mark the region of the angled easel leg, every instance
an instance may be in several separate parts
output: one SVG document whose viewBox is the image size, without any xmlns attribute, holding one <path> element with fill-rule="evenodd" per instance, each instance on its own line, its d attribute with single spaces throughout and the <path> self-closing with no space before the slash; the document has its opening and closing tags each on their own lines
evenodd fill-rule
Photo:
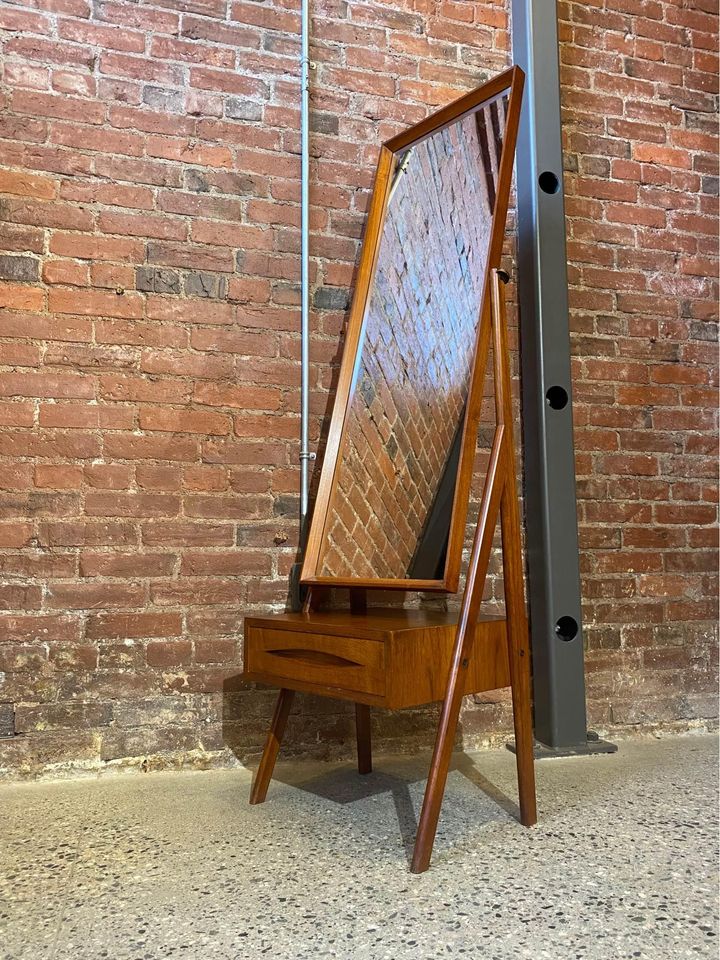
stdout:
<svg viewBox="0 0 720 960">
<path fill-rule="evenodd" d="M 355 703 L 356 727 L 358 771 L 361 775 L 372 773 L 371 728 L 370 707 L 368 705 Z"/>
<path fill-rule="evenodd" d="M 429 866 L 465 685 L 465 671 L 468 665 L 499 511 L 501 520 L 508 648 L 517 756 L 521 822 L 528 826 L 536 822 L 536 813 L 528 631 L 525 613 L 519 515 L 516 487 L 512 424 L 511 385 L 504 296 L 500 272 L 495 269 L 492 276 L 491 290 L 495 402 L 497 426 L 467 576 L 451 669 L 421 814 L 411 869 L 415 873 L 423 872 Z"/>
<path fill-rule="evenodd" d="M 250 804 L 258 804 L 264 802 L 284 733 L 289 713 L 294 696 L 294 691 L 287 689 L 280 689 L 267 740 L 264 749 L 261 761 L 252 784 L 250 796 Z"/>
<path fill-rule="evenodd" d="M 531 826 L 537 822 L 534 766 L 534 745 L 532 715 L 529 638 L 524 598 L 518 508 L 513 481 L 509 481 L 504 490 L 501 511 L 507 635 L 515 736 L 520 816 L 521 824 Z"/>
<path fill-rule="evenodd" d="M 429 866 L 457 728 L 461 703 L 464 694 L 466 677 L 489 560 L 502 491 L 505 483 L 504 432 L 502 427 L 497 427 L 468 571 L 466 588 L 459 620 L 453 657 L 417 833 L 411 869 L 414 874 L 424 872 Z"/>
<path fill-rule="evenodd" d="M 500 420 L 505 426 L 507 477 L 502 496 L 501 515 L 502 552 L 508 650 L 515 735 L 520 815 L 521 823 L 528 827 L 537 822 L 534 767 L 534 745 L 532 715 L 529 637 L 524 594 L 524 581 L 521 548 L 520 519 L 516 480 L 515 454 L 513 440 L 513 415 L 511 397 L 504 288 L 499 272 L 495 271 L 492 280 L 492 293 L 496 398 Z"/>
</svg>

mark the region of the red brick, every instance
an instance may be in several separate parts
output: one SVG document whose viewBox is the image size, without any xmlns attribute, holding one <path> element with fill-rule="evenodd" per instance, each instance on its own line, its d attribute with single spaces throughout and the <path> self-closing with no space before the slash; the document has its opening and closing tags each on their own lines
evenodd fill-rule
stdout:
<svg viewBox="0 0 720 960">
<path fill-rule="evenodd" d="M 184 472 L 183 485 L 187 490 L 198 491 L 222 491 L 227 489 L 228 483 L 227 471 L 224 467 L 200 466 L 200 467 L 187 467 Z"/>
<path fill-rule="evenodd" d="M 271 563 L 268 553 L 250 552 L 240 549 L 230 552 L 186 552 L 183 558 L 180 571 L 181 574 L 191 576 L 225 575 L 230 576 L 269 576 L 271 572 Z"/>
<path fill-rule="evenodd" d="M 220 497 L 216 495 L 206 496 L 195 496 L 186 496 L 184 506 L 186 515 L 192 517 L 201 517 L 211 519 L 226 519 L 249 520 L 268 514 L 270 507 L 268 498 L 233 496 L 229 497 Z"/>
<path fill-rule="evenodd" d="M 125 261 L 138 262 L 142 260 L 143 252 L 143 243 L 137 241 L 119 238 L 114 238 L 76 233 L 61 233 L 55 232 L 51 235 L 50 246 L 50 252 L 64 256 L 92 260 Z"/>
<path fill-rule="evenodd" d="M 214 638 L 204 638 L 195 640 L 195 645 L 194 660 L 198 663 L 209 663 L 213 662 L 226 663 L 233 662 L 237 657 L 238 652 L 236 642 L 230 639 Z"/>
<path fill-rule="evenodd" d="M 52 74 L 52 86 L 53 90 L 63 93 L 78 96 L 90 97 L 95 95 L 97 91 L 97 84 L 94 77 L 73 71 L 55 69 Z"/>
<path fill-rule="evenodd" d="M 68 374 L 38 374 L 26 372 L 21 374 L 9 373 L 0 373 L 0 396 L 42 397 L 69 398 L 92 398 L 94 394 L 94 383 L 90 378 Z"/>
<path fill-rule="evenodd" d="M 192 645 L 189 641 L 165 642 L 151 641 L 147 646 L 146 654 L 148 665 L 159 667 L 173 667 L 189 662 L 192 651 Z"/>
<path fill-rule="evenodd" d="M 137 209 L 152 209 L 154 201 L 152 191 L 148 188 L 96 181 L 83 182 L 74 180 L 62 182 L 60 189 L 60 196 L 64 199 L 78 202 L 99 203 L 104 205 L 126 207 Z"/>
<path fill-rule="evenodd" d="M 83 429 L 101 428 L 106 429 L 131 429 L 134 421 L 134 407 L 106 406 L 76 403 L 40 404 L 38 421 L 41 426 L 62 428 Z"/>
<path fill-rule="evenodd" d="M 207 379 L 213 381 L 227 379 L 234 373 L 234 365 L 233 358 L 229 357 L 200 355 L 189 351 L 173 353 L 166 351 L 145 350 L 142 355 L 140 368 L 145 373 L 184 376 L 190 376 L 197 379 Z"/>
<path fill-rule="evenodd" d="M 187 235 L 187 225 L 173 217 L 144 214 L 107 212 L 102 212 L 98 218 L 98 227 L 102 233 L 173 240 L 184 240 Z"/>
<path fill-rule="evenodd" d="M 41 15 L 27 11 L 10 8 L 0 11 L 0 27 L 9 31 L 21 31 L 34 34 L 50 34 L 52 27 L 50 19 Z"/>
<path fill-rule="evenodd" d="M 42 310 L 45 300 L 44 291 L 39 288 L 13 283 L 6 283 L 0 282 L 0 307 L 12 310 Z"/>
<path fill-rule="evenodd" d="M 199 446 L 196 440 L 175 438 L 167 439 L 163 438 L 125 435 L 108 435 L 105 439 L 104 449 L 107 457 L 115 459 L 146 460 L 190 461 L 199 460 Z"/>
<path fill-rule="evenodd" d="M 177 433 L 194 433 L 206 435 L 226 435 L 230 433 L 232 425 L 229 417 L 223 414 L 204 412 L 189 412 L 166 409 L 141 409 L 139 416 L 139 424 L 141 429 L 151 431 L 157 431 Z"/>
<path fill-rule="evenodd" d="M 85 264 L 64 260 L 51 260 L 45 262 L 42 269 L 42 278 L 45 283 L 69 286 L 87 286 L 89 282 L 89 268 Z"/>
<path fill-rule="evenodd" d="M 242 583 L 236 580 L 228 580 L 224 578 L 202 578 L 197 581 L 186 579 L 164 583 L 152 583 L 150 586 L 151 602 L 159 606 L 179 606 L 237 604 L 243 602 L 244 594 L 244 587 Z"/>
<path fill-rule="evenodd" d="M 115 319 L 116 320 L 96 320 L 95 325 L 95 337 L 98 343 L 103 344 L 131 345 L 176 348 L 186 346 L 188 333 L 181 328 L 169 324 L 161 325 L 154 323 Z M 174 384 L 166 380 L 168 393 Z M 179 389 L 179 395 L 186 395 L 190 392 Z M 152 386 L 151 382 L 145 378 L 146 386 Z"/>
<path fill-rule="evenodd" d="M 107 493 L 100 493 L 88 492 L 85 499 L 85 511 L 88 516 L 117 517 L 148 517 L 161 516 L 172 517 L 178 515 L 180 508 L 180 501 L 178 497 L 165 494 Z"/>
<path fill-rule="evenodd" d="M 26 63 L 10 62 L 5 65 L 4 75 L 6 83 L 11 86 L 25 87 L 33 89 L 43 90 L 47 89 L 49 82 L 49 73 L 48 69 L 41 67 L 37 67 Z"/>
<path fill-rule="evenodd" d="M 152 42 L 150 55 L 161 59 L 185 61 L 219 67 L 233 68 L 235 64 L 235 50 L 219 48 L 215 46 L 166 37 L 155 37 Z"/>
<path fill-rule="evenodd" d="M 282 400 L 280 391 L 275 389 L 246 386 L 226 385 L 218 383 L 196 384 L 193 397 L 195 402 L 205 405 L 226 407 L 231 409 L 272 411 L 279 410 Z"/>
<path fill-rule="evenodd" d="M 162 63 L 154 59 L 144 57 L 127 55 L 122 53 L 112 53 L 102 52 L 100 56 L 99 69 L 101 74 L 162 84 L 179 85 L 182 81 L 182 73 L 179 67 Z"/>
<path fill-rule="evenodd" d="M 70 521 L 39 523 L 38 540 L 42 546 L 62 547 L 85 546 L 111 546 L 131 544 L 137 542 L 137 531 L 135 525 L 129 522 L 109 521 L 111 522 L 72 520 Z"/>
<path fill-rule="evenodd" d="M 225 146 L 215 146 L 199 143 L 193 143 L 182 139 L 166 137 L 149 137 L 147 143 L 147 156 L 211 167 L 229 168 L 233 166 L 232 154 L 229 148 Z"/>
<path fill-rule="evenodd" d="M 115 293 L 108 293 L 97 290 L 75 290 L 69 291 L 56 289 L 49 291 L 48 304 L 50 310 L 62 314 L 115 317 L 122 318 L 136 318 L 142 316 L 142 301 L 139 296 L 132 294 L 119 295 Z"/>
<path fill-rule="evenodd" d="M 164 553 L 113 553 L 82 553 L 80 560 L 80 572 L 83 577 L 100 577 L 141 578 L 164 577 L 172 575 L 177 559 L 176 555 Z"/>
<path fill-rule="evenodd" d="M 34 116 L 42 116 L 53 117 L 93 124 L 101 124 L 105 118 L 106 108 L 102 103 L 78 98 L 23 91 L 17 91 L 13 97 L 13 109 L 18 113 Z"/>
<path fill-rule="evenodd" d="M 130 157 L 137 157 L 142 156 L 145 146 L 145 137 L 139 135 L 123 133 L 82 125 L 78 123 L 56 121 L 52 123 L 49 138 L 51 143 L 79 150 L 85 150 L 103 153 L 111 152 Z"/>
<path fill-rule="evenodd" d="M 138 464 L 135 470 L 136 482 L 138 486 L 144 489 L 171 490 L 179 490 L 181 485 L 181 469 L 177 466 L 171 466 L 147 464 Z"/>
<path fill-rule="evenodd" d="M 40 175 L 28 173 L 24 171 L 0 170 L 0 193 L 30 197 L 34 199 L 53 199 L 57 194 L 58 185 L 56 181 Z"/>
<path fill-rule="evenodd" d="M 84 467 L 85 479 L 89 486 L 98 488 L 123 489 L 130 486 L 131 478 L 131 469 L 125 465 L 102 464 L 92 464 Z"/>
<path fill-rule="evenodd" d="M 90 267 L 91 286 L 113 289 L 117 292 L 118 288 L 125 289 L 132 289 L 135 284 L 135 271 L 132 266 L 106 263 L 96 263 Z"/>
<path fill-rule="evenodd" d="M 145 34 L 131 30 L 125 25 L 122 29 L 83 22 L 60 19 L 58 25 L 58 32 L 61 37 L 75 42 L 86 43 L 105 48 L 129 52 L 144 52 L 145 46 Z"/>
<path fill-rule="evenodd" d="M 2 521 L 0 524 L 0 546 L 4 548 L 18 548 L 28 546 L 32 538 L 34 530 L 32 523 L 16 522 L 8 522 Z"/>
<path fill-rule="evenodd" d="M 17 401 L 9 401 L 5 402 L 0 402 L 0 426 L 8 426 L 27 427 L 32 426 L 34 418 L 34 404 L 29 402 Z"/>
<path fill-rule="evenodd" d="M 137 639 L 153 637 L 174 637 L 182 635 L 182 616 L 176 613 L 101 613 L 89 615 L 87 622 L 86 634 L 89 639 Z"/>
<path fill-rule="evenodd" d="M 78 584 L 48 583 L 46 606 L 51 609 L 96 609 L 100 607 L 141 607 L 147 602 L 144 587 L 131 584 L 105 583 L 101 585 L 76 583 Z"/>
<path fill-rule="evenodd" d="M 126 401 L 181 403 L 188 399 L 191 391 L 191 385 L 183 381 L 177 380 L 127 376 L 104 375 L 100 377 L 100 394 L 104 399 L 116 401 Z"/>
<path fill-rule="evenodd" d="M 70 465 L 60 465 L 56 466 L 36 464 L 34 481 L 36 487 L 45 487 L 53 489 L 77 489 L 82 485 L 83 471 L 81 467 Z"/>
<path fill-rule="evenodd" d="M 234 525 L 226 523 L 212 523 L 201 521 L 186 520 L 188 521 L 152 521 L 144 522 L 141 527 L 142 540 L 145 545 L 156 546 L 178 546 L 187 548 L 197 546 L 231 546 L 234 542 Z"/>
<path fill-rule="evenodd" d="M 208 350 L 241 354 L 252 356 L 277 357 L 278 346 L 276 338 L 271 335 L 241 330 L 235 331 L 199 329 L 193 331 L 191 337 L 191 343 L 194 348 L 200 350 Z"/>
<path fill-rule="evenodd" d="M 635 160 L 648 162 L 669 167 L 690 168 L 691 164 L 690 159 L 685 151 L 657 145 L 644 143 L 636 143 L 633 148 L 633 157 Z"/>
<path fill-rule="evenodd" d="M 28 334 L 29 325 L 40 341 L 69 341 L 86 342 L 92 339 L 92 324 L 90 320 L 78 318 L 45 316 L 28 313 L 8 313 L 0 315 L 0 329 L 2 336 L 22 338 Z M 45 362 L 49 365 L 55 362 L 56 349 L 52 343 L 48 343 L 45 352 Z M 73 349 L 68 347 L 62 347 L 63 352 Z"/>
</svg>

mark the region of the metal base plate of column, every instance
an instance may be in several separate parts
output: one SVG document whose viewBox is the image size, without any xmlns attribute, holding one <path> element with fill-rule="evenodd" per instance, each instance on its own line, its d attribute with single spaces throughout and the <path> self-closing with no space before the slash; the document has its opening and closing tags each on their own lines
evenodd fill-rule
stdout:
<svg viewBox="0 0 720 960">
<path fill-rule="evenodd" d="M 534 755 L 535 760 L 557 758 L 566 758 L 578 756 L 617 753 L 618 745 L 600 738 L 594 731 L 587 731 L 587 740 L 579 744 L 559 747 L 552 747 L 535 740 Z M 510 752 L 516 753 L 514 740 L 507 743 L 507 747 Z"/>
</svg>

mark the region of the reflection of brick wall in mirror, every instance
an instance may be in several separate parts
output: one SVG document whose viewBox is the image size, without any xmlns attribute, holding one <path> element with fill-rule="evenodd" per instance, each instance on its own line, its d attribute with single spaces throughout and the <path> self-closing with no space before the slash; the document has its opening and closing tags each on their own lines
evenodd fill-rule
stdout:
<svg viewBox="0 0 720 960">
<path fill-rule="evenodd" d="M 413 148 L 400 168 L 387 212 L 369 304 L 344 442 L 337 471 L 335 496 L 329 513 L 321 575 L 336 576 L 407 578 L 430 514 L 464 411 L 475 344 L 490 234 L 504 110 L 501 101 L 456 122 Z"/>
</svg>

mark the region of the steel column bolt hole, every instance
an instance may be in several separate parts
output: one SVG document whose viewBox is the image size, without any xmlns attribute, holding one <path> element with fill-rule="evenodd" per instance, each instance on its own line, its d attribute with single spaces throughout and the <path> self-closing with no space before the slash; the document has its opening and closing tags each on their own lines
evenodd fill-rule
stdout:
<svg viewBox="0 0 720 960">
<path fill-rule="evenodd" d="M 560 185 L 558 177 L 552 171 L 544 171 L 539 176 L 538 183 L 542 191 L 548 194 L 554 194 L 558 192 Z"/>
<path fill-rule="evenodd" d="M 562 410 L 567 404 L 569 399 L 567 391 L 561 386 L 556 385 L 549 388 L 546 393 L 546 400 L 549 406 L 554 410 Z"/>
<path fill-rule="evenodd" d="M 561 616 L 558 620 L 555 626 L 555 632 L 559 639 L 567 642 L 571 641 L 577 636 L 579 627 L 577 622 L 573 617 L 567 616 Z"/>
</svg>

